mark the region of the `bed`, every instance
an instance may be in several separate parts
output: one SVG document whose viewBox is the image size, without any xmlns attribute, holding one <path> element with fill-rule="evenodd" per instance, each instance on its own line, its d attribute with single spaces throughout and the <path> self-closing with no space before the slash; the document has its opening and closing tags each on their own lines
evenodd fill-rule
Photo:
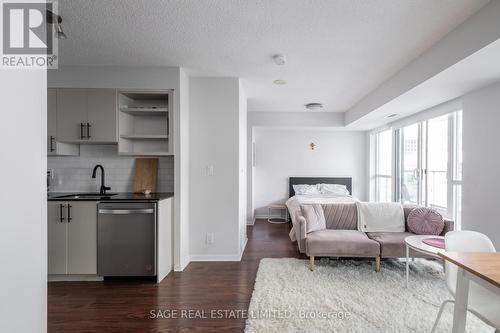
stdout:
<svg viewBox="0 0 500 333">
<path fill-rule="evenodd" d="M 359 200 L 352 196 L 352 178 L 348 177 L 289 177 L 289 198 L 286 203 L 286 205 L 289 211 L 292 224 L 292 228 L 289 235 L 292 241 L 296 241 L 296 234 L 295 229 L 296 222 L 301 213 L 300 209 L 300 205 L 305 204 L 319 204 L 342 203 L 354 203 Z M 312 194 L 300 195 L 295 193 L 294 185 L 316 185 L 318 184 L 328 184 L 343 185 L 347 189 L 348 193 L 339 195 L 340 194 Z"/>
</svg>

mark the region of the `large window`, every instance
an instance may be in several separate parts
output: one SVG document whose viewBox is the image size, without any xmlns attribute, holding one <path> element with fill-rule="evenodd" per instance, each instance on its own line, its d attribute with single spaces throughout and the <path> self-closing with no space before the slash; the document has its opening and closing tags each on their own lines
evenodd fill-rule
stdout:
<svg viewBox="0 0 500 333">
<path fill-rule="evenodd" d="M 379 202 L 399 201 L 405 204 L 421 205 L 434 208 L 446 217 L 454 219 L 458 228 L 460 228 L 461 205 L 462 169 L 462 111 L 452 113 L 419 122 L 393 130 L 388 130 L 371 135 L 373 156 L 372 163 L 371 199 Z"/>
<path fill-rule="evenodd" d="M 396 133 L 397 140 L 396 157 L 397 164 L 396 177 L 396 196 L 403 204 L 416 204 L 434 208 L 447 218 L 454 218 L 459 224 L 461 201 L 461 111 L 434 118 L 398 129 Z"/>
<path fill-rule="evenodd" d="M 374 135 L 375 143 L 375 154 L 376 158 L 375 163 L 375 177 L 374 181 L 375 187 L 375 200 L 381 202 L 388 202 L 392 201 L 392 149 L 392 130 L 387 130 Z"/>
</svg>

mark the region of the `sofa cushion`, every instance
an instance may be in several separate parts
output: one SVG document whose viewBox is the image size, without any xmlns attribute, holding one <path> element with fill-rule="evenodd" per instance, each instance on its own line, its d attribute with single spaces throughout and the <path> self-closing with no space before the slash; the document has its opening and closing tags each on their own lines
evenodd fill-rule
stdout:
<svg viewBox="0 0 500 333">
<path fill-rule="evenodd" d="M 371 239 L 380 243 L 381 258 L 406 258 L 406 249 L 405 238 L 415 234 L 408 232 L 373 232 L 371 233 L 367 233 L 367 236 Z M 410 257 L 430 258 L 430 257 L 420 252 L 412 251 L 410 253 Z"/>
<path fill-rule="evenodd" d="M 355 230 L 327 230 L 316 231 L 307 235 L 306 242 L 306 251 L 307 255 L 328 256 L 341 256 L 364 257 L 375 257 L 380 255 L 380 247 L 378 243 L 368 238 L 365 233 Z"/>
<path fill-rule="evenodd" d="M 357 209 L 355 203 L 337 203 L 333 204 L 323 204 L 324 215 L 326 220 L 326 229 L 349 230 L 357 230 Z"/>
<path fill-rule="evenodd" d="M 314 231 L 322 230 L 326 229 L 326 225 L 325 218 L 321 205 L 317 204 L 310 204 L 306 205 L 301 205 L 301 210 L 302 214 L 306 221 L 306 234 Z"/>
<path fill-rule="evenodd" d="M 423 207 L 419 207 L 412 210 L 409 215 L 407 220 L 408 230 L 416 234 L 423 235 L 440 235 L 443 230 L 444 226 L 444 221 L 442 215 L 430 208 Z"/>
</svg>

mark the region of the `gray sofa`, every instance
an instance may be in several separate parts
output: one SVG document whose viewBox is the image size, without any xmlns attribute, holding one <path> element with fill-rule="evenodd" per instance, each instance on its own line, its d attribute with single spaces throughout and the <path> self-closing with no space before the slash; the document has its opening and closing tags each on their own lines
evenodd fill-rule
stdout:
<svg viewBox="0 0 500 333">
<path fill-rule="evenodd" d="M 406 257 L 406 248 L 404 240 L 407 236 L 413 235 L 413 233 L 409 232 L 407 226 L 405 232 L 383 232 L 365 233 L 358 230 L 357 225 L 357 211 L 355 203 L 335 204 L 327 204 L 321 205 L 326 219 L 326 229 L 307 233 L 307 220 L 302 216 L 298 216 L 297 224 L 295 228 L 299 250 L 301 253 L 305 253 L 310 259 L 310 269 L 314 271 L 314 261 L 316 256 L 341 257 L 362 257 L 375 258 L 375 271 L 380 271 L 380 258 L 399 258 Z M 445 225 L 441 236 L 454 229 L 454 223 L 449 220 L 445 220 Z M 409 214 L 415 206 L 405 206 L 404 209 L 406 223 Z M 427 258 L 428 256 L 419 252 L 412 251 L 410 255 L 413 257 Z"/>
</svg>

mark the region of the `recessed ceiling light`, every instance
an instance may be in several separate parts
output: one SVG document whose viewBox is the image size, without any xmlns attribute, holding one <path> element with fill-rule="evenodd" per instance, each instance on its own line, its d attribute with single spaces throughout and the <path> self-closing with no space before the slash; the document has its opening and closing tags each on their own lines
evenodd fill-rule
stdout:
<svg viewBox="0 0 500 333">
<path fill-rule="evenodd" d="M 273 83 L 277 85 L 283 85 L 287 83 L 286 81 L 281 79 L 276 79 L 278 80 L 274 80 Z"/>
<path fill-rule="evenodd" d="M 390 114 L 385 117 L 387 118 L 392 118 L 398 115 L 394 113 L 392 114 Z"/>
<path fill-rule="evenodd" d="M 276 65 L 285 65 L 286 61 L 286 59 L 285 55 L 281 54 L 277 54 L 273 56 L 273 59 Z"/>
<path fill-rule="evenodd" d="M 323 105 L 320 103 L 309 103 L 305 105 L 306 108 L 310 110 L 318 110 L 323 108 Z"/>
</svg>

